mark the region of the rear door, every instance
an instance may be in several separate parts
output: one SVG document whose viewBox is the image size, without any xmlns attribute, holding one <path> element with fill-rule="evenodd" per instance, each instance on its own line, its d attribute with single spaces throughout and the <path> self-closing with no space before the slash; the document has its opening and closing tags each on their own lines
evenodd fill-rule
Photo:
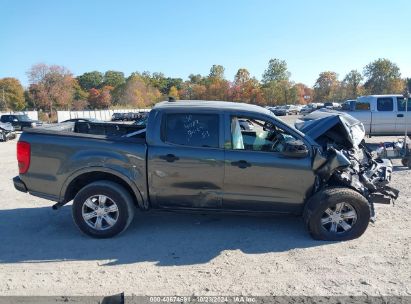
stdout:
<svg viewBox="0 0 411 304">
<path fill-rule="evenodd" d="M 375 111 L 372 112 L 372 133 L 376 135 L 392 134 L 396 134 L 396 126 L 397 114 L 394 110 L 394 98 L 390 96 L 388 97 L 377 97 L 376 100 Z"/>
<path fill-rule="evenodd" d="M 396 133 L 400 135 L 405 133 L 406 125 L 407 124 L 407 129 L 408 133 L 411 133 L 411 99 L 408 99 L 408 104 L 406 110 L 406 103 L 404 98 L 402 97 L 396 97 L 397 103 L 396 101 L 397 107 L 396 129 Z"/>
<path fill-rule="evenodd" d="M 207 208 L 216 209 L 221 208 L 224 170 L 224 154 L 221 123 L 223 117 L 215 112 L 181 112 L 162 113 L 161 122 L 161 138 L 159 143 L 149 146 L 148 160 L 149 186 L 151 203 L 159 207 L 172 208 Z"/>
<path fill-rule="evenodd" d="M 295 139 L 301 139 L 295 134 L 286 130 L 284 125 L 279 125 L 276 120 L 265 119 L 245 115 L 241 116 L 227 115 L 225 120 L 226 142 L 223 209 L 284 212 L 300 212 L 307 195 L 310 191 L 315 179 L 311 166 L 311 157 L 299 158 L 288 158 L 282 155 L 283 141 L 276 143 L 277 139 L 264 128 L 264 124 L 272 124 L 277 131 L 282 132 L 284 136 L 288 136 L 286 140 Z M 238 126 L 237 119 L 247 119 L 255 122 L 253 131 L 241 131 Z"/>
</svg>

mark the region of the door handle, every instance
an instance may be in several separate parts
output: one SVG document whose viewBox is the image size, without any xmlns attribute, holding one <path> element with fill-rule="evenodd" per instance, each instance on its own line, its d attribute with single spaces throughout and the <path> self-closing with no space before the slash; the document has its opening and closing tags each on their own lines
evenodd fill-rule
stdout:
<svg viewBox="0 0 411 304">
<path fill-rule="evenodd" d="M 163 155 L 159 157 L 160 159 L 165 160 L 168 162 L 173 162 L 177 160 L 179 160 L 179 158 L 173 154 L 166 154 L 168 155 Z"/>
<path fill-rule="evenodd" d="M 239 160 L 241 161 L 231 162 L 232 167 L 233 166 L 236 166 L 240 168 L 244 169 L 248 167 L 251 167 L 251 164 L 248 162 L 244 160 Z"/>
<path fill-rule="evenodd" d="M 397 114 L 397 117 L 404 117 L 404 114 Z"/>
</svg>

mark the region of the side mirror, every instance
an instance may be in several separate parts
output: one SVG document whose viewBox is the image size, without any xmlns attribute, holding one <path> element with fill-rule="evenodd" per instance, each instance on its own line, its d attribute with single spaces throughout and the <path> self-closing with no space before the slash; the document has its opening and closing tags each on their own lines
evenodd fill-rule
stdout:
<svg viewBox="0 0 411 304">
<path fill-rule="evenodd" d="M 285 157 L 294 158 L 302 158 L 306 157 L 309 153 L 307 146 L 300 140 L 291 140 L 293 141 L 289 141 L 284 144 L 284 148 L 282 153 Z"/>
</svg>

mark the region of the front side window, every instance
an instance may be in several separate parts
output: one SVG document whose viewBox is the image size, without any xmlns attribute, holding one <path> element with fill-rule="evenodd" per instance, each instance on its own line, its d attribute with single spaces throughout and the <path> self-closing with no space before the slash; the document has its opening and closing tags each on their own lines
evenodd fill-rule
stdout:
<svg viewBox="0 0 411 304">
<path fill-rule="evenodd" d="M 406 103 L 404 98 L 402 97 L 397 97 L 397 105 L 398 111 L 406 111 L 405 105 Z M 408 97 L 407 106 L 407 111 L 411 111 L 411 99 L 409 98 Z"/>
<path fill-rule="evenodd" d="M 380 111 L 393 111 L 393 102 L 392 98 L 378 98 L 377 101 L 377 110 Z"/>
<path fill-rule="evenodd" d="M 269 122 L 261 120 L 244 117 L 232 117 L 231 122 L 231 129 L 232 149 L 237 150 L 262 151 L 265 152 L 283 152 L 286 142 L 297 139 L 287 132 Z M 244 128 L 244 123 L 248 123 L 248 126 Z"/>
<path fill-rule="evenodd" d="M 165 125 L 165 141 L 169 143 L 185 146 L 219 148 L 219 116 L 214 114 L 201 114 L 179 113 L 177 114 L 167 114 Z"/>
</svg>

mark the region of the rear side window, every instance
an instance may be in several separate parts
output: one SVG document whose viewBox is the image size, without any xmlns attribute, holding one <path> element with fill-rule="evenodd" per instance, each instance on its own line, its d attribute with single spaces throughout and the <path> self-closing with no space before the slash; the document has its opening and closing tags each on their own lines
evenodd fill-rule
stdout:
<svg viewBox="0 0 411 304">
<path fill-rule="evenodd" d="M 377 101 L 377 110 L 380 111 L 393 111 L 393 99 L 391 98 L 378 98 Z"/>
<path fill-rule="evenodd" d="M 369 111 L 370 109 L 370 103 L 361 101 L 357 101 L 356 103 L 355 101 L 355 110 L 358 111 Z"/>
<path fill-rule="evenodd" d="M 398 111 L 406 111 L 405 104 L 405 99 L 402 97 L 397 97 L 397 105 Z M 411 99 L 409 98 L 407 102 L 407 111 L 411 111 Z"/>
<path fill-rule="evenodd" d="M 198 147 L 204 147 L 219 148 L 219 116 L 212 114 L 193 114 L 185 113 L 183 114 L 167 114 L 166 119 L 165 141 L 171 143 L 185 146 Z"/>
</svg>

